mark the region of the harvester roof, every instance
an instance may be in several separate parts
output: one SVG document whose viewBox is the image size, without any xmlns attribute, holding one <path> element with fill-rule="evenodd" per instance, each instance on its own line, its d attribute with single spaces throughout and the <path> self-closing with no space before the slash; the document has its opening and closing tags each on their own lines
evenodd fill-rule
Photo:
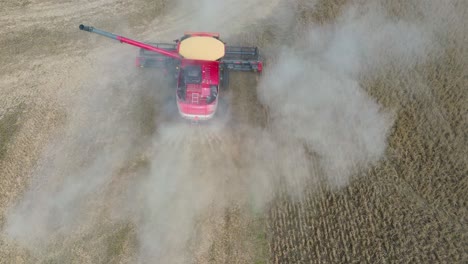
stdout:
<svg viewBox="0 0 468 264">
<path fill-rule="evenodd" d="M 213 37 L 205 36 L 192 36 L 181 41 L 179 48 L 179 54 L 187 59 L 198 60 L 215 61 L 225 56 L 225 47 L 224 43 L 217 39 Z"/>
</svg>

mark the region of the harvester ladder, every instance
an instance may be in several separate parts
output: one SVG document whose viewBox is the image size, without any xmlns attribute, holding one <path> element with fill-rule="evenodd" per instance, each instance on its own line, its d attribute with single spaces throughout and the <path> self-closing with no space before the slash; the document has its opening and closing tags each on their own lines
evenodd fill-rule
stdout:
<svg viewBox="0 0 468 264">
<path fill-rule="evenodd" d="M 199 94 L 197 93 L 193 93 L 192 96 L 192 104 L 199 104 Z"/>
</svg>

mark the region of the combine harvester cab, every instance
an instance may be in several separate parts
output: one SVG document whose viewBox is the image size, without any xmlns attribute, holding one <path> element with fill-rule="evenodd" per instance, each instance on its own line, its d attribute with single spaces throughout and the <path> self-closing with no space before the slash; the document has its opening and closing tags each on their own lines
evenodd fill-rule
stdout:
<svg viewBox="0 0 468 264">
<path fill-rule="evenodd" d="M 175 89 L 177 106 L 180 114 L 183 118 L 196 121 L 210 119 L 215 115 L 219 99 L 220 87 L 227 88 L 229 84 L 229 71 L 247 71 L 260 72 L 264 69 L 257 47 L 244 47 L 226 46 L 219 38 L 219 34 L 202 32 L 186 32 L 183 37 L 172 43 L 148 43 L 140 42 L 87 26 L 80 25 L 80 30 L 96 33 L 140 48 L 136 61 L 136 66 L 144 68 L 157 68 L 161 69 L 174 78 L 176 85 Z"/>
</svg>

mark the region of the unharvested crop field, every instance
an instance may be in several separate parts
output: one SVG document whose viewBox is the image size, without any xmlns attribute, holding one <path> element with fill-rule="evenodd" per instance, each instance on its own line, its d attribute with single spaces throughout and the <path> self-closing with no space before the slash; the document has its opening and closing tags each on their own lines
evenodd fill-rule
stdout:
<svg viewBox="0 0 468 264">
<path fill-rule="evenodd" d="M 468 2 L 463 0 L 311 0 L 191 1 L 187 0 L 85 1 L 0 1 L 0 259 L 0 263 L 468 263 Z M 77 30 L 82 23 L 144 41 L 171 41 L 185 31 L 216 31 L 229 44 L 259 46 L 267 64 L 261 77 L 250 73 L 232 73 L 229 89 L 221 94 L 224 103 L 217 119 L 206 125 L 193 125 L 181 122 L 176 113 L 175 103 L 170 100 L 172 91 L 161 74 L 133 67 L 137 49 Z"/>
</svg>

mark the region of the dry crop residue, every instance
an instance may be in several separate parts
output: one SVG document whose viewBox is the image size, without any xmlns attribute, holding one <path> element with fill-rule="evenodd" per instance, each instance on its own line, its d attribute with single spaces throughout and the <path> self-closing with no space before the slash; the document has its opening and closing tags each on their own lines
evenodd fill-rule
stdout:
<svg viewBox="0 0 468 264">
<path fill-rule="evenodd" d="M 467 244 L 468 158 L 468 92 L 467 30 L 463 20 L 468 14 L 466 1 L 454 0 L 442 5 L 435 1 L 412 0 L 352 1 L 274 1 L 254 0 L 248 5 L 239 7 L 238 1 L 202 0 L 196 6 L 190 1 L 135 1 L 131 4 L 110 0 L 82 3 L 34 0 L 0 4 L 0 58 L 0 194 L 0 263 L 151 263 L 156 259 L 165 263 L 214 263 L 425 262 L 465 263 L 468 259 L 463 247 Z M 133 61 L 136 49 L 81 32 L 76 28 L 81 22 L 141 40 L 162 41 L 177 37 L 181 30 L 218 30 L 228 43 L 259 46 L 266 60 L 265 73 L 257 79 L 254 74 L 232 73 L 230 88 L 221 94 L 225 101 L 220 119 L 209 126 L 189 127 L 164 114 L 176 110 L 171 102 L 171 91 L 157 73 L 134 70 Z"/>
</svg>

